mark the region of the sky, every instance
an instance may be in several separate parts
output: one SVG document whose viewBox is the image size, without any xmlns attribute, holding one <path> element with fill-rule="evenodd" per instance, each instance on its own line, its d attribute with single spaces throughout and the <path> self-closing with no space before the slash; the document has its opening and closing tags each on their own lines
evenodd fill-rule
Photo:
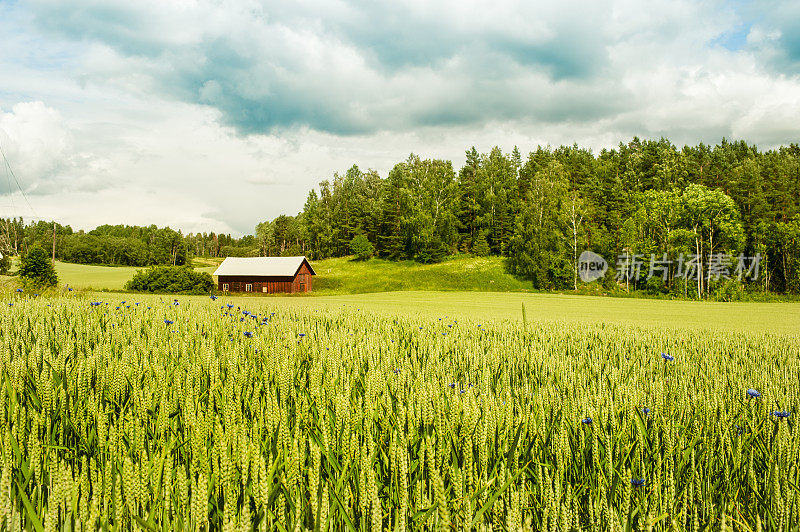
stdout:
<svg viewBox="0 0 800 532">
<path fill-rule="evenodd" d="M 0 0 L 0 149 L 0 216 L 55 219 L 80 230 L 103 224 L 167 225 L 188 232 L 252 233 L 258 222 L 301 211 L 309 189 L 354 165 L 385 174 L 411 153 L 452 160 L 457 171 L 471 145 L 486 153 L 495 145 L 509 152 L 517 145 L 524 156 L 539 145 L 577 144 L 598 151 L 632 139 L 667 137 L 678 146 L 742 139 L 765 149 L 800 141 L 800 2 L 767 0 L 735 1 L 651 0 L 536 1 L 400 0 L 391 2 L 324 0 L 275 1 L 263 0 Z"/>
</svg>

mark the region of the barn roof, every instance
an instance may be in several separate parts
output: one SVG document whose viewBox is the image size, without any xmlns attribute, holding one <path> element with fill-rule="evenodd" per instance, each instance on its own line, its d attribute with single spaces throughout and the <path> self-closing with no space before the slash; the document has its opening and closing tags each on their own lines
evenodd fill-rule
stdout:
<svg viewBox="0 0 800 532">
<path fill-rule="evenodd" d="M 315 272 L 304 256 L 297 256 L 295 257 L 227 257 L 216 270 L 213 275 L 218 276 L 254 276 L 277 277 L 293 277 L 305 261 L 313 276 Z"/>
</svg>

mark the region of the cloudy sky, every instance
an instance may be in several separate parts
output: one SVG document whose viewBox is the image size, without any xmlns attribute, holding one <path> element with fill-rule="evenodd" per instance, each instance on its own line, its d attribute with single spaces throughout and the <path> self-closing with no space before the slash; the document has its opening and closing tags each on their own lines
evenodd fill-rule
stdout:
<svg viewBox="0 0 800 532">
<path fill-rule="evenodd" d="M 744 139 L 763 148 L 800 141 L 800 1 L 750 1 L 628 0 L 490 2 L 405 0 L 382 4 L 373 1 L 167 0 L 0 0 L 0 145 L 14 175 L 0 162 L 0 213 L 56 219 L 86 230 L 103 223 L 155 224 L 195 231 L 250 233 L 257 222 L 300 211 L 309 188 L 354 164 L 385 173 L 411 152 L 464 164 L 464 150 L 472 145 L 485 152 L 496 144 L 508 152 L 516 144 L 524 154 L 540 145 L 578 144 L 598 150 L 632 138 L 666 136 L 678 144 L 717 143 L 721 138 Z"/>
</svg>

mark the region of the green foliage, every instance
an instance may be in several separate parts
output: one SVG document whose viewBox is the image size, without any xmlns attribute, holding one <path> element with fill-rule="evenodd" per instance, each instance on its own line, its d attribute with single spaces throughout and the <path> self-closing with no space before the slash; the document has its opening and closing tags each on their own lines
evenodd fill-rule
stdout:
<svg viewBox="0 0 800 532">
<path fill-rule="evenodd" d="M 12 297 L 2 301 L 0 414 L 3 496 L 0 524 L 4 529 L 53 530 L 127 530 L 541 530 L 727 530 L 725 523 L 763 523 L 762 530 L 794 530 L 800 519 L 800 435 L 794 423 L 800 404 L 800 341 L 797 336 L 680 329 L 665 335 L 663 326 L 640 327 L 555 321 L 520 327 L 521 309 L 530 323 L 539 311 L 514 303 L 515 322 L 376 314 L 352 308 L 313 312 L 254 297 L 235 300 L 243 309 L 270 320 L 231 319 L 207 298 L 182 298 L 179 305 L 159 304 L 161 297 L 141 296 L 139 306 L 120 305 L 116 295 L 92 307 L 86 299 Z"/>
<path fill-rule="evenodd" d="M 0 275 L 7 275 L 11 267 L 11 259 L 10 255 L 6 252 L 0 250 Z"/>
<path fill-rule="evenodd" d="M 374 253 L 374 246 L 365 235 L 361 234 L 354 237 L 350 243 L 350 253 L 355 256 L 357 260 L 361 260 L 362 261 L 370 259 Z"/>
<path fill-rule="evenodd" d="M 479 231 L 477 237 L 474 242 L 472 246 L 472 253 L 477 256 L 481 257 L 485 257 L 489 255 L 491 250 L 490 250 L 487 238 L 487 234 L 486 231 Z"/>
<path fill-rule="evenodd" d="M 310 192 L 303 212 L 293 219 L 302 227 L 296 232 L 305 243 L 305 252 L 317 259 L 349 254 L 347 243 L 357 234 L 367 234 L 378 256 L 396 260 L 434 261 L 457 250 L 468 252 L 483 232 L 491 255 L 505 255 L 512 272 L 531 281 L 536 289 L 576 287 L 576 257 L 588 248 L 612 262 L 624 252 L 677 259 L 680 254 L 699 254 L 702 265 L 708 265 L 711 253 L 736 251 L 750 257 L 760 253 L 764 261 L 760 278 L 743 282 L 745 290 L 800 292 L 800 241 L 789 226 L 800 218 L 800 181 L 794 178 L 800 171 L 800 147 L 793 145 L 764 153 L 742 142 L 677 148 L 667 140 L 634 140 L 597 154 L 578 146 L 538 147 L 525 159 L 517 149 L 506 155 L 497 147 L 482 155 L 474 147 L 466 151 L 466 164 L 455 174 L 449 162 L 412 155 L 394 166 L 384 179 L 353 166 L 343 175 L 337 174 Z M 621 284 L 625 290 L 647 290 L 644 276 Z M 672 293 L 679 281 L 672 268 L 664 285 Z M 705 282 L 694 288 L 695 296 L 714 297 Z M 682 294 L 692 291 L 684 284 Z"/>
<path fill-rule="evenodd" d="M 38 286 L 49 287 L 54 286 L 58 284 L 58 278 L 49 254 L 45 250 L 38 246 L 33 246 L 21 257 L 20 264 L 18 269 L 20 277 L 24 280 Z"/>
<path fill-rule="evenodd" d="M 134 291 L 160 293 L 191 294 L 197 294 L 210 293 L 215 287 L 212 276 L 206 272 L 196 271 L 187 266 L 155 266 L 148 269 L 137 272 L 129 282 L 125 284 L 125 289 Z"/>
</svg>

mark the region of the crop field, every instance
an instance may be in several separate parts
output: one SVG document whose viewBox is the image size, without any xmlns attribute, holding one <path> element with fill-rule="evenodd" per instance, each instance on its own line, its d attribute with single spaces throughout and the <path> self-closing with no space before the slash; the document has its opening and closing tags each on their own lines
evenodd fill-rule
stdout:
<svg viewBox="0 0 800 532">
<path fill-rule="evenodd" d="M 663 331 L 690 329 L 730 332 L 771 333 L 800 336 L 800 302 L 720 302 L 665 300 L 542 293 L 533 293 L 408 291 L 401 292 L 358 294 L 318 297 L 283 297 L 271 298 L 270 304 L 288 308 L 303 308 L 308 310 L 333 311 L 343 308 L 381 313 L 387 315 L 422 316 L 436 318 L 446 316 L 484 321 L 490 319 L 523 321 L 523 317 L 533 323 L 560 323 L 605 324 L 655 327 Z M 263 296 L 230 298 L 238 304 L 258 305 Z"/>
<path fill-rule="evenodd" d="M 374 530 L 797 530 L 800 519 L 800 435 L 796 421 L 800 383 L 800 340 L 793 335 L 684 329 L 667 335 L 662 328 L 559 321 L 535 323 L 427 315 L 394 315 L 353 308 L 309 308 L 281 305 L 284 299 L 118 296 L 108 298 L 6 296 L 0 303 L 2 464 L 0 475 L 0 526 L 8 530 Z"/>
</svg>

